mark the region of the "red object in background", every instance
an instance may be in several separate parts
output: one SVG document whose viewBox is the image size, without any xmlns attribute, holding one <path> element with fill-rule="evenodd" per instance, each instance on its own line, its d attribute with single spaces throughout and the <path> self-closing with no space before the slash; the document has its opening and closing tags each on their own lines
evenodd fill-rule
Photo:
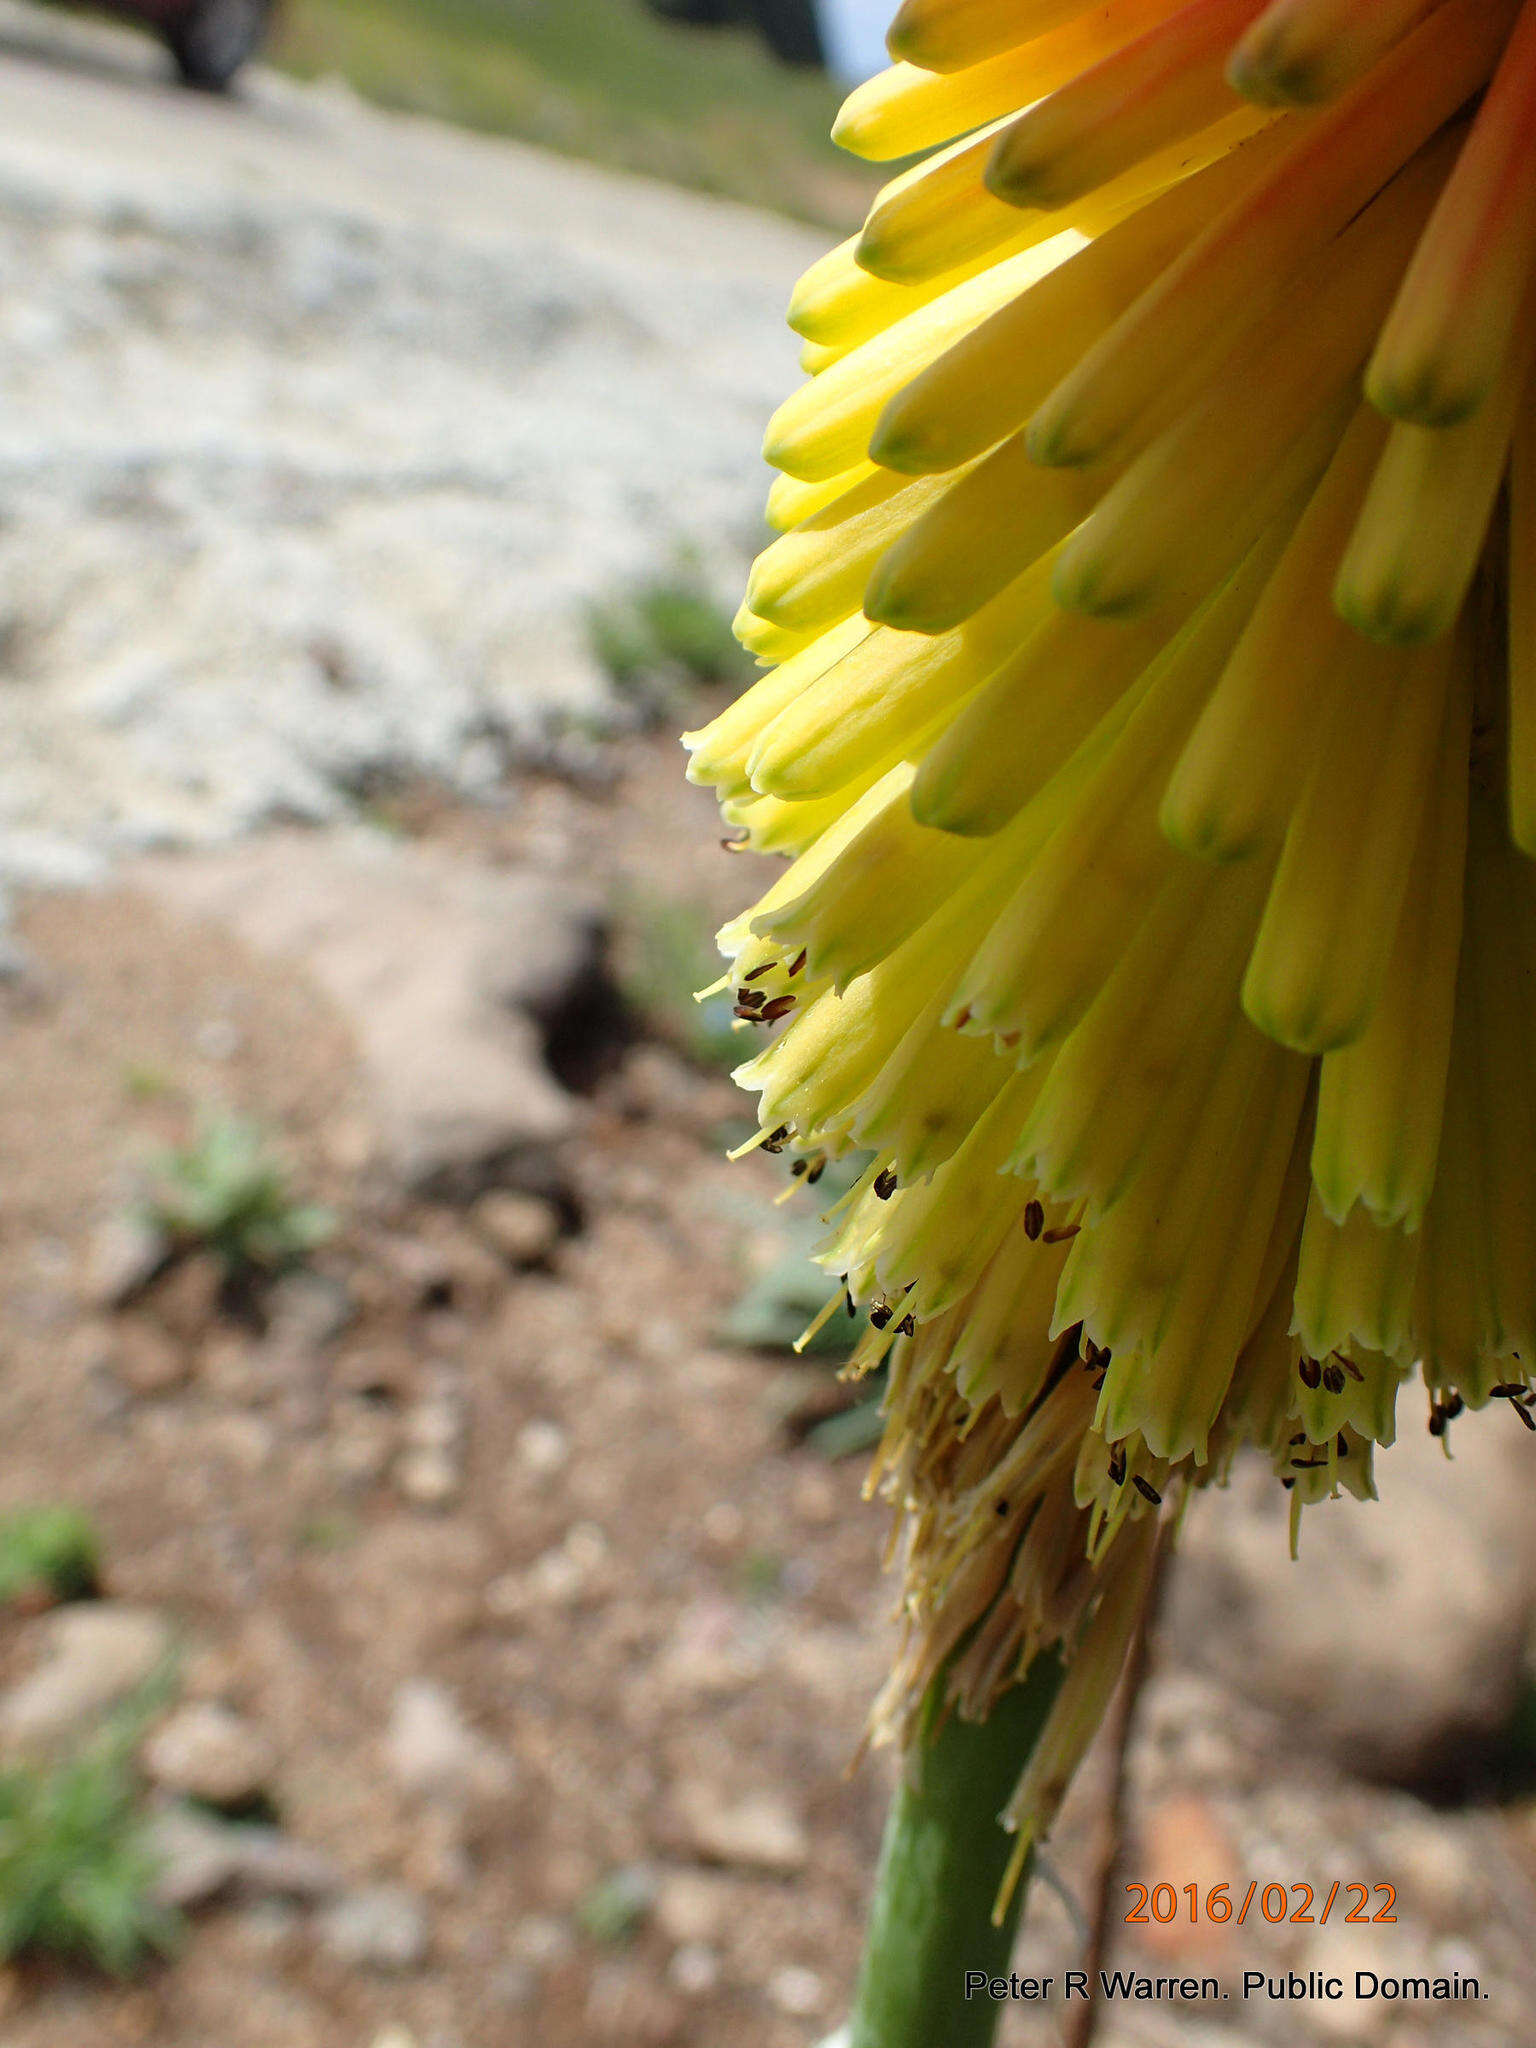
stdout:
<svg viewBox="0 0 1536 2048">
<path fill-rule="evenodd" d="M 225 90 L 241 67 L 260 48 L 272 10 L 272 0 L 97 0 L 120 15 L 152 25 L 169 48 L 183 83 L 206 91 Z"/>
</svg>

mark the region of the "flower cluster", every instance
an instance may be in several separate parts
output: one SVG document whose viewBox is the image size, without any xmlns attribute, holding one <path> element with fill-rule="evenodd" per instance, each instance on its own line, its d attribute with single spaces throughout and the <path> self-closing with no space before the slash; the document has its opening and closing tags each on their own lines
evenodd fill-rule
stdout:
<svg viewBox="0 0 1536 2048">
<path fill-rule="evenodd" d="M 1527 1423 L 1536 1329 L 1536 338 L 1536 0 L 906 0 L 890 34 L 895 66 L 851 95 L 835 132 L 858 155 L 888 160 L 939 147 L 880 192 L 861 234 L 812 266 L 790 307 L 810 376 L 769 425 L 771 544 L 755 565 L 738 631 L 770 671 L 688 744 L 744 845 L 791 857 L 760 903 L 721 934 L 743 1020 L 781 1027 L 738 1077 L 761 1095 L 761 1133 L 812 1178 L 823 1156 L 867 1151 L 869 1167 L 830 1222 L 823 1261 L 869 1318 L 857 1362 L 892 1370 L 882 1471 L 908 1513 L 908 1643 L 891 1709 L 942 1667 L 961 1709 L 977 1713 L 1050 1643 L 1072 1658 L 1057 1725 L 1030 1765 L 1013 1817 L 1044 1824 L 1134 1628 L 1162 1501 L 1222 1475 L 1239 1445 L 1258 1445 L 1299 1508 L 1342 1487 L 1365 1498 L 1405 1380 L 1421 1365 L 1436 1434 L 1462 1409 L 1502 1399 Z"/>
</svg>

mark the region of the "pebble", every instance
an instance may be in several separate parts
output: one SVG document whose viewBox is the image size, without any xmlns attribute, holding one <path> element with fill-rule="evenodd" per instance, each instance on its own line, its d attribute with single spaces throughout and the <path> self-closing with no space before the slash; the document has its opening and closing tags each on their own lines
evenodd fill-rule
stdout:
<svg viewBox="0 0 1536 2048">
<path fill-rule="evenodd" d="M 761 1869 L 783 1876 L 803 1869 L 810 1849 L 802 1822 L 779 1794 L 763 1792 L 732 1801 L 701 1781 L 680 1786 L 676 1802 L 694 1850 L 708 1861 Z"/>
<path fill-rule="evenodd" d="M 524 1268 L 540 1264 L 552 1252 L 561 1233 L 560 1214 L 553 1204 L 537 1196 L 506 1189 L 493 1189 L 480 1196 L 470 1208 L 470 1221 L 489 1244 L 513 1267 Z"/>
<path fill-rule="evenodd" d="M 463 1475 L 456 1457 L 448 1450 L 438 1446 L 419 1445 L 409 1447 L 401 1453 L 395 1464 L 394 1479 L 401 1494 L 414 1505 L 431 1510 L 444 1509 L 456 1500 L 462 1489 Z"/>
<path fill-rule="evenodd" d="M 714 1950 L 699 1941 L 684 1944 L 674 1951 L 667 1968 L 667 1981 L 677 1990 L 691 1997 L 707 1995 L 718 1987 L 721 1976 L 720 1959 Z"/>
<path fill-rule="evenodd" d="M 125 1388 L 137 1398 L 149 1399 L 172 1392 L 185 1385 L 191 1373 L 187 1348 L 173 1336 L 155 1324 L 137 1317 L 124 1321 L 114 1334 L 110 1353 L 112 1368 Z"/>
<path fill-rule="evenodd" d="M 229 1823 L 207 1813 L 179 1803 L 161 1808 L 150 1817 L 147 1842 L 158 1870 L 153 1891 L 160 1903 L 186 1909 L 232 1889 L 269 1896 L 316 1900 L 335 1892 L 341 1879 L 335 1865 L 322 1853 L 270 1827 Z"/>
<path fill-rule="evenodd" d="M 537 1477 L 549 1476 L 563 1468 L 570 1456 L 570 1441 L 567 1433 L 559 1424 L 549 1420 L 535 1419 L 521 1428 L 515 1443 L 516 1461 L 528 1473 Z"/>
<path fill-rule="evenodd" d="M 268 1291 L 265 1302 L 268 1341 L 277 1351 L 307 1357 L 326 1348 L 344 1332 L 354 1318 L 354 1305 L 344 1284 L 329 1275 L 302 1269 L 283 1275 Z"/>
<path fill-rule="evenodd" d="M 730 1914 L 731 1884 L 725 1877 L 695 1870 L 680 1869 L 664 1872 L 658 1879 L 653 1915 L 660 1931 L 670 1940 L 682 1946 L 710 1944 L 719 1938 Z"/>
<path fill-rule="evenodd" d="M 164 1235 L 148 1218 L 134 1212 L 120 1212 L 105 1219 L 93 1234 L 87 1261 L 86 1291 L 91 1302 L 106 1308 L 119 1308 L 147 1286 L 168 1255 L 169 1247 Z"/>
<path fill-rule="evenodd" d="M 191 1701 L 179 1707 L 148 1737 L 140 1756 L 149 1778 L 166 1789 L 222 1808 L 243 1805 L 268 1787 L 277 1761 L 271 1744 L 263 1733 L 227 1707 L 212 1701 Z"/>
<path fill-rule="evenodd" d="M 548 1914 L 530 1914 L 519 1920 L 511 1931 L 510 1946 L 515 1959 L 537 1969 L 545 1969 L 565 1960 L 575 1949 L 575 1936 L 570 1924 L 557 1916 Z"/>
<path fill-rule="evenodd" d="M 173 1633 L 169 1622 L 156 1611 L 112 1602 L 75 1603 L 38 1618 L 31 1631 L 42 1646 L 42 1662 L 0 1696 L 0 1749 L 21 1750 L 46 1749 L 70 1742 L 106 1712 L 137 1692 L 162 1668 L 172 1649 Z"/>
<path fill-rule="evenodd" d="M 767 1991 L 771 2002 L 781 2011 L 793 2017 L 812 2017 L 822 2010 L 826 1995 L 824 1983 L 817 1973 L 803 1966 L 785 1965 L 776 1970 L 768 1980 Z"/>
<path fill-rule="evenodd" d="M 317 1920 L 316 1931 L 322 1947 L 333 1959 L 348 1965 L 385 1973 L 402 1973 L 418 1968 L 426 1959 L 430 1940 L 424 1904 L 404 1887 L 386 1884 L 361 1888 L 347 1894 L 325 1908 Z"/>
<path fill-rule="evenodd" d="M 459 1804 L 503 1798 L 516 1780 L 513 1760 L 468 1725 L 448 1688 L 429 1679 L 414 1679 L 400 1686 L 395 1695 L 386 1740 L 386 1754 L 394 1780 L 410 1798 Z"/>
</svg>

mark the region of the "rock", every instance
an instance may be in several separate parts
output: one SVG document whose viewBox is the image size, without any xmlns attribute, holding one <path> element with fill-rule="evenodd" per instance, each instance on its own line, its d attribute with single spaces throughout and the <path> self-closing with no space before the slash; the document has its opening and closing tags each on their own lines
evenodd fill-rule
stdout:
<svg viewBox="0 0 1536 2048">
<path fill-rule="evenodd" d="M 511 1620 L 538 1609 L 571 1607 L 598 1594 L 607 1576 L 608 1544 L 602 1530 L 592 1523 L 576 1523 L 568 1530 L 562 1543 L 544 1552 L 523 1572 L 503 1574 L 487 1590 L 487 1600 L 493 1614 Z"/>
<path fill-rule="evenodd" d="M 172 1651 L 173 1631 L 165 1618 L 153 1610 L 106 1602 L 71 1604 L 40 1618 L 34 1626 L 44 1645 L 41 1665 L 0 1696 L 0 1750 L 37 1751 L 66 1745 L 87 1730 L 95 1721 L 143 1687 L 163 1668 Z"/>
<path fill-rule="evenodd" d="M 211 1252 L 190 1252 L 180 1257 L 156 1283 L 148 1300 L 157 1321 L 173 1336 L 188 1345 L 197 1343 L 220 1322 L 225 1269 L 221 1261 Z"/>
<path fill-rule="evenodd" d="M 548 1185 L 554 1148 L 577 1127 L 579 1103 L 558 1084 L 543 1057 L 544 1030 L 596 968 L 601 931 L 590 901 L 545 873 L 472 869 L 439 849 L 400 843 L 362 830 L 324 836 L 288 832 L 180 861 L 146 861 L 137 878 L 163 902 L 222 921 L 254 949 L 301 962 L 334 1000 L 357 1036 L 387 1157 L 414 1189 L 471 1192 L 491 1174 Z"/>
<path fill-rule="evenodd" d="M 536 1419 L 524 1425 L 515 1442 L 516 1463 L 523 1472 L 538 1478 L 548 1477 L 564 1467 L 570 1457 L 570 1441 L 566 1431 L 557 1423 L 543 1419 Z"/>
<path fill-rule="evenodd" d="M 539 1197 L 506 1189 L 491 1189 L 479 1197 L 470 1209 L 471 1222 L 490 1245 L 513 1267 L 524 1268 L 538 1264 L 552 1252 L 561 1232 L 561 1218 L 554 1204 Z"/>
<path fill-rule="evenodd" d="M 766 1988 L 770 2000 L 778 2010 L 793 2017 L 810 2017 L 821 2011 L 825 2003 L 826 1991 L 823 1981 L 817 1973 L 803 1966 L 787 1964 L 776 1969 L 769 1978 Z"/>
<path fill-rule="evenodd" d="M 720 1875 L 694 1870 L 679 1869 L 663 1872 L 658 1879 L 653 1913 L 657 1927 L 668 1939 L 680 1945 L 714 1944 L 731 1919 L 732 1881 Z"/>
<path fill-rule="evenodd" d="M 170 1247 L 162 1232 L 147 1217 L 131 1211 L 117 1213 L 103 1220 L 93 1235 L 88 1258 L 86 1289 L 91 1303 L 106 1308 L 120 1308 L 146 1287 L 169 1256 Z"/>
<path fill-rule="evenodd" d="M 381 1481 L 396 1451 L 397 1418 L 379 1406 L 363 1398 L 351 1397 L 338 1403 L 333 1416 L 326 1458 L 336 1482 L 351 1490 L 363 1490 Z"/>
<path fill-rule="evenodd" d="M 326 1907 L 318 1918 L 316 1931 L 322 1947 L 335 1960 L 349 1966 L 387 1973 L 407 1972 L 420 1966 L 426 1959 L 429 1943 L 427 1916 L 421 1901 L 412 1893 L 398 1885 L 377 1885 L 352 1891 Z"/>
<path fill-rule="evenodd" d="M 707 1996 L 718 1987 L 721 1976 L 720 1959 L 714 1950 L 700 1942 L 688 1942 L 677 1948 L 668 1963 L 667 1980 L 672 1987 L 689 1997 Z"/>
<path fill-rule="evenodd" d="M 265 1296 L 268 1343 L 279 1353 L 308 1358 L 323 1350 L 345 1331 L 354 1317 L 354 1306 L 343 1283 L 327 1274 L 298 1269 L 277 1279 Z"/>
<path fill-rule="evenodd" d="M 163 1788 L 220 1807 L 236 1807 L 248 1802 L 267 1789 L 275 1768 L 275 1754 L 266 1736 L 234 1711 L 213 1701 L 192 1701 L 176 1709 L 147 1739 L 140 1756 L 148 1776 Z"/>
<path fill-rule="evenodd" d="M 804 1867 L 810 1850 L 803 1824 L 781 1796 L 767 1791 L 732 1801 L 702 1782 L 689 1782 L 679 1788 L 676 1802 L 693 1849 L 705 1861 L 760 1869 L 778 1875 L 791 1875 Z"/>
<path fill-rule="evenodd" d="M 463 1475 L 459 1460 L 448 1448 L 432 1445 L 413 1445 L 403 1450 L 395 1461 L 394 1481 L 404 1498 L 419 1507 L 435 1510 L 446 1508 L 456 1500 L 462 1489 Z"/>
<path fill-rule="evenodd" d="M 465 1426 L 464 1404 L 452 1393 L 438 1392 L 423 1397 L 412 1404 L 402 1417 L 402 1436 L 407 1443 L 426 1449 L 445 1450 L 454 1448 L 462 1442 Z"/>
<path fill-rule="evenodd" d="M 113 1334 L 110 1353 L 112 1369 L 122 1384 L 133 1395 L 147 1400 L 176 1390 L 185 1385 L 190 1375 L 190 1360 L 186 1346 L 156 1324 L 136 1316 L 123 1322 Z"/>
<path fill-rule="evenodd" d="M 612 1959 L 599 1962 L 590 1975 L 585 2016 L 594 2041 L 624 2043 L 626 2048 L 668 2048 L 678 2040 L 684 2019 L 675 1999 L 650 1979 L 643 1969 L 629 1959 Z"/>
<path fill-rule="evenodd" d="M 147 1844 L 157 1867 L 154 1892 L 159 1902 L 185 1910 L 230 1891 L 311 1900 L 326 1898 L 337 1890 L 341 1875 L 328 1857 L 271 1827 L 230 1823 L 179 1803 L 162 1808 L 150 1817 Z"/>
<path fill-rule="evenodd" d="M 395 1695 L 385 1744 L 388 1763 L 396 1782 L 409 1797 L 425 1801 L 444 1801 L 459 1805 L 496 1800 L 508 1794 L 516 1777 L 512 1759 L 468 1726 L 448 1688 L 428 1679 L 415 1679 L 399 1687 Z"/>
<path fill-rule="evenodd" d="M 515 1959 L 537 1970 L 552 1968 L 564 1961 L 573 1953 L 575 1946 L 574 1932 L 568 1922 L 551 1914 L 530 1914 L 517 1921 L 511 1930 L 510 1945 Z"/>
<path fill-rule="evenodd" d="M 1196 1498 L 1172 1578 L 1167 1624 L 1179 1657 L 1222 1678 L 1235 1693 L 1305 1729 L 1306 1740 L 1363 1775 L 1411 1785 L 1452 1787 L 1478 1775 L 1478 1762 L 1505 1736 L 1520 1701 L 1533 1606 L 1536 1512 L 1525 1442 L 1497 1411 L 1454 1424 L 1451 1462 L 1411 1417 L 1412 1388 L 1403 1393 L 1404 1438 L 1376 1459 L 1380 1502 L 1331 1501 L 1305 1511 L 1298 1564 L 1288 1561 L 1285 1498 L 1257 1465 L 1240 1467 L 1231 1489 Z"/>
</svg>

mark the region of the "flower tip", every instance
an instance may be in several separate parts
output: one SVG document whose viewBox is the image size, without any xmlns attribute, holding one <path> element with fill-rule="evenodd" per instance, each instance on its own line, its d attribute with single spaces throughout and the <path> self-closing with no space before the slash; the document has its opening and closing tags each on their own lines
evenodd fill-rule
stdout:
<svg viewBox="0 0 1536 2048">
<path fill-rule="evenodd" d="M 931 35 L 925 32 L 924 16 L 933 10 L 913 1 L 906 0 L 899 8 L 886 33 L 885 46 L 893 62 L 906 61 L 921 67 L 938 68 L 933 64 L 934 51 L 930 50 Z"/>
<path fill-rule="evenodd" d="M 1367 371 L 1364 390 L 1369 401 L 1378 412 L 1393 421 L 1435 429 L 1457 426 L 1467 420 L 1488 396 L 1492 381 L 1491 377 L 1475 383 L 1448 373 L 1448 367 L 1431 358 L 1408 366 L 1384 359 L 1380 352 Z"/>
<path fill-rule="evenodd" d="M 869 444 L 869 457 L 881 468 L 912 476 L 939 473 L 953 466 L 951 459 L 927 446 L 922 432 L 909 426 L 900 414 L 898 398 L 877 423 Z"/>
<path fill-rule="evenodd" d="M 1091 550 L 1077 551 L 1070 546 L 1058 561 L 1052 577 L 1052 592 L 1058 605 L 1066 611 L 1104 620 L 1129 620 L 1149 608 L 1157 593 L 1149 587 L 1137 588 L 1117 579 L 1113 563 L 1102 562 Z"/>
<path fill-rule="evenodd" d="M 911 153 L 899 136 L 893 137 L 891 123 L 885 117 L 893 80 L 891 71 L 877 74 L 850 93 L 840 108 L 830 132 L 834 144 L 851 154 L 869 161 L 887 161 Z"/>
<path fill-rule="evenodd" d="M 921 260 L 917 263 L 915 275 L 911 252 L 904 245 L 900 236 L 892 239 L 883 231 L 880 221 L 872 216 L 861 232 L 856 245 L 854 259 L 858 269 L 881 282 L 901 285 L 922 281 Z"/>
<path fill-rule="evenodd" d="M 807 483 L 819 483 L 839 474 L 846 465 L 846 457 L 839 451 L 805 450 L 798 391 L 771 419 L 762 446 L 763 460 L 782 474 Z"/>
<path fill-rule="evenodd" d="M 1080 187 L 1069 177 L 1063 182 L 1064 159 L 1056 139 L 1037 134 L 1029 114 L 999 134 L 989 153 L 983 176 L 984 187 L 992 196 L 1010 206 L 1031 211 L 1052 211 L 1080 196 Z"/>
<path fill-rule="evenodd" d="M 967 801 L 967 792 L 951 775 L 930 777 L 925 781 L 921 767 L 911 790 L 910 804 L 914 821 L 919 825 L 963 838 L 984 838 L 993 836 L 1008 820 L 996 804 L 989 810 L 972 797 Z"/>
<path fill-rule="evenodd" d="M 1159 828 L 1166 841 L 1179 853 L 1217 865 L 1230 865 L 1248 857 L 1258 850 L 1259 840 L 1253 833 L 1234 833 L 1228 820 L 1199 800 L 1190 800 L 1175 781 L 1169 785 L 1159 810 Z"/>
<path fill-rule="evenodd" d="M 1069 408 L 1054 408 L 1049 399 L 1030 420 L 1025 435 L 1026 450 L 1031 462 L 1044 468 L 1085 467 L 1104 456 L 1104 449 L 1090 440 L 1083 430 L 1083 424 Z"/>
<path fill-rule="evenodd" d="M 1324 62 L 1316 55 L 1290 43 L 1284 30 L 1269 29 L 1262 20 L 1235 48 L 1226 68 L 1226 81 L 1234 91 L 1255 104 L 1278 109 L 1316 107 L 1332 97 L 1335 89 Z"/>
<path fill-rule="evenodd" d="M 941 589 L 909 588 L 898 566 L 892 574 L 883 562 L 875 571 L 865 592 L 863 608 L 865 616 L 873 623 L 898 631 L 932 637 L 947 631 L 959 621 L 949 614 Z"/>
<path fill-rule="evenodd" d="M 1334 589 L 1333 602 L 1338 615 L 1365 638 L 1380 645 L 1403 648 L 1424 646 L 1442 637 L 1455 622 L 1442 603 L 1427 597 L 1417 598 L 1397 579 L 1369 578 L 1354 572 L 1347 558 Z"/>
<path fill-rule="evenodd" d="M 1369 1020 L 1350 1009 L 1348 1013 L 1328 1008 L 1326 991 L 1310 973 L 1286 973 L 1286 963 L 1274 960 L 1265 949 L 1262 932 L 1243 982 L 1241 998 L 1243 1012 L 1256 1029 L 1282 1046 L 1308 1057 L 1319 1057 L 1339 1050 L 1358 1039 Z M 1303 968 L 1311 963 L 1294 963 Z"/>
</svg>

